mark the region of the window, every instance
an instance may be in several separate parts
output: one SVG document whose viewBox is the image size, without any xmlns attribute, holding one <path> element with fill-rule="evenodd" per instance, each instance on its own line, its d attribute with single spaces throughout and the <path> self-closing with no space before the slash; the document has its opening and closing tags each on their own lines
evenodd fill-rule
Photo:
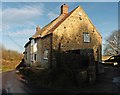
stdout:
<svg viewBox="0 0 120 95">
<path fill-rule="evenodd" d="M 36 53 L 35 55 L 34 53 L 34 59 L 36 62 L 37 57 Z"/>
<path fill-rule="evenodd" d="M 48 50 L 45 50 L 44 53 L 44 59 L 48 59 Z"/>
<path fill-rule="evenodd" d="M 33 52 L 37 52 L 37 44 L 36 42 L 33 46 Z"/>
<path fill-rule="evenodd" d="M 37 44 L 36 39 L 32 39 L 31 42 L 31 53 L 33 53 L 37 51 Z"/>
<path fill-rule="evenodd" d="M 34 45 L 34 39 L 32 39 L 31 42 L 31 46 Z"/>
<path fill-rule="evenodd" d="M 84 42 L 90 42 L 90 34 L 86 32 L 83 33 L 83 38 Z"/>
</svg>

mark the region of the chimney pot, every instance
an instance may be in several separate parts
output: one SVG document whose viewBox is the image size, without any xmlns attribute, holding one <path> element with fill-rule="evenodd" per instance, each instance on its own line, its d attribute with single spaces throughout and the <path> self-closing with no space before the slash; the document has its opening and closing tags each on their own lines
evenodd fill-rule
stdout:
<svg viewBox="0 0 120 95">
<path fill-rule="evenodd" d="M 37 25 L 36 30 L 36 32 L 40 31 L 40 27 L 41 26 Z"/>
</svg>

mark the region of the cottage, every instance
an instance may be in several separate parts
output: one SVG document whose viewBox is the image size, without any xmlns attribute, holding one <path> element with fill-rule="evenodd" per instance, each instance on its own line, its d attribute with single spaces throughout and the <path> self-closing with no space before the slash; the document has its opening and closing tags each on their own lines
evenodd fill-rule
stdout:
<svg viewBox="0 0 120 95">
<path fill-rule="evenodd" d="M 100 34 L 87 15 L 82 8 L 82 7 L 79 6 L 70 12 L 68 12 L 69 7 L 65 4 L 61 6 L 61 11 L 60 15 L 47 25 L 41 29 L 40 28 L 38 25 L 36 28 L 36 32 L 30 39 L 29 37 L 29 42 L 26 43 L 25 46 L 24 58 L 25 62 L 28 66 L 40 66 L 43 68 L 48 68 L 54 66 L 56 66 L 56 59 L 54 51 L 58 51 L 69 52 L 75 53 L 79 55 L 81 52 L 81 54 L 88 53 L 89 55 L 89 51 L 92 51 L 93 57 L 94 55 L 94 60 L 93 60 L 97 65 L 101 59 L 101 53 L 102 49 L 101 46 L 102 42 L 102 38 Z M 88 52 L 87 51 L 88 49 Z"/>
</svg>

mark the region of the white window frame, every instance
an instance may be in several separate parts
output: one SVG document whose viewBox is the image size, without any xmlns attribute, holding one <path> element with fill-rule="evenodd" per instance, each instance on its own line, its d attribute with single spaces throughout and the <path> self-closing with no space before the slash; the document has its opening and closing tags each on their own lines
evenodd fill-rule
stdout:
<svg viewBox="0 0 120 95">
<path fill-rule="evenodd" d="M 87 32 L 83 32 L 83 42 L 88 43 L 90 42 L 90 34 Z"/>
<path fill-rule="evenodd" d="M 37 52 L 37 44 L 36 42 L 33 46 L 33 52 Z"/>
<path fill-rule="evenodd" d="M 48 59 L 48 50 L 45 50 L 44 52 L 43 59 L 49 60 Z"/>
<path fill-rule="evenodd" d="M 37 39 L 32 39 L 31 42 L 31 53 L 33 53 L 37 52 L 37 42 L 35 40 Z"/>
<path fill-rule="evenodd" d="M 34 45 L 35 42 L 33 38 L 31 41 L 31 46 Z"/>
</svg>

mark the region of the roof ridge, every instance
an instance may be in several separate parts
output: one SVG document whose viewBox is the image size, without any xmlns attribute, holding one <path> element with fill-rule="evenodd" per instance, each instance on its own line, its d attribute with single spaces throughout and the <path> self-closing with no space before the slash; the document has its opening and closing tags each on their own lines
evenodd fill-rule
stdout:
<svg viewBox="0 0 120 95">
<path fill-rule="evenodd" d="M 48 31 L 46 35 L 41 36 L 41 38 L 42 38 L 48 35 L 54 31 L 64 20 L 65 22 L 65 19 L 69 17 L 79 6 L 77 7 L 66 15 L 59 21 Z"/>
<path fill-rule="evenodd" d="M 66 14 L 65 16 L 58 21 L 51 29 L 49 29 L 47 33 L 49 33 L 47 35 L 51 32 L 52 34 L 52 32 L 57 25 L 58 27 L 58 24 L 62 22 L 67 16 Z M 44 38 L 44 35 L 43 36 Z M 42 36 L 41 35 L 41 37 L 42 37 Z"/>
<path fill-rule="evenodd" d="M 34 34 L 31 38 L 35 38 L 40 37 L 42 33 L 46 30 L 49 31 L 56 23 L 54 22 L 62 16 L 60 15 L 57 17 L 49 23 L 42 28 L 39 32 Z M 52 25 L 51 26 L 51 24 L 52 24 Z"/>
<path fill-rule="evenodd" d="M 47 30 L 49 31 L 59 22 L 64 18 L 64 16 L 60 20 L 57 21 L 56 24 L 53 25 L 54 26 Z M 61 15 L 57 17 L 60 17 Z M 58 19 L 56 18 L 56 19 Z M 51 25 L 52 26 L 52 25 Z"/>
</svg>

